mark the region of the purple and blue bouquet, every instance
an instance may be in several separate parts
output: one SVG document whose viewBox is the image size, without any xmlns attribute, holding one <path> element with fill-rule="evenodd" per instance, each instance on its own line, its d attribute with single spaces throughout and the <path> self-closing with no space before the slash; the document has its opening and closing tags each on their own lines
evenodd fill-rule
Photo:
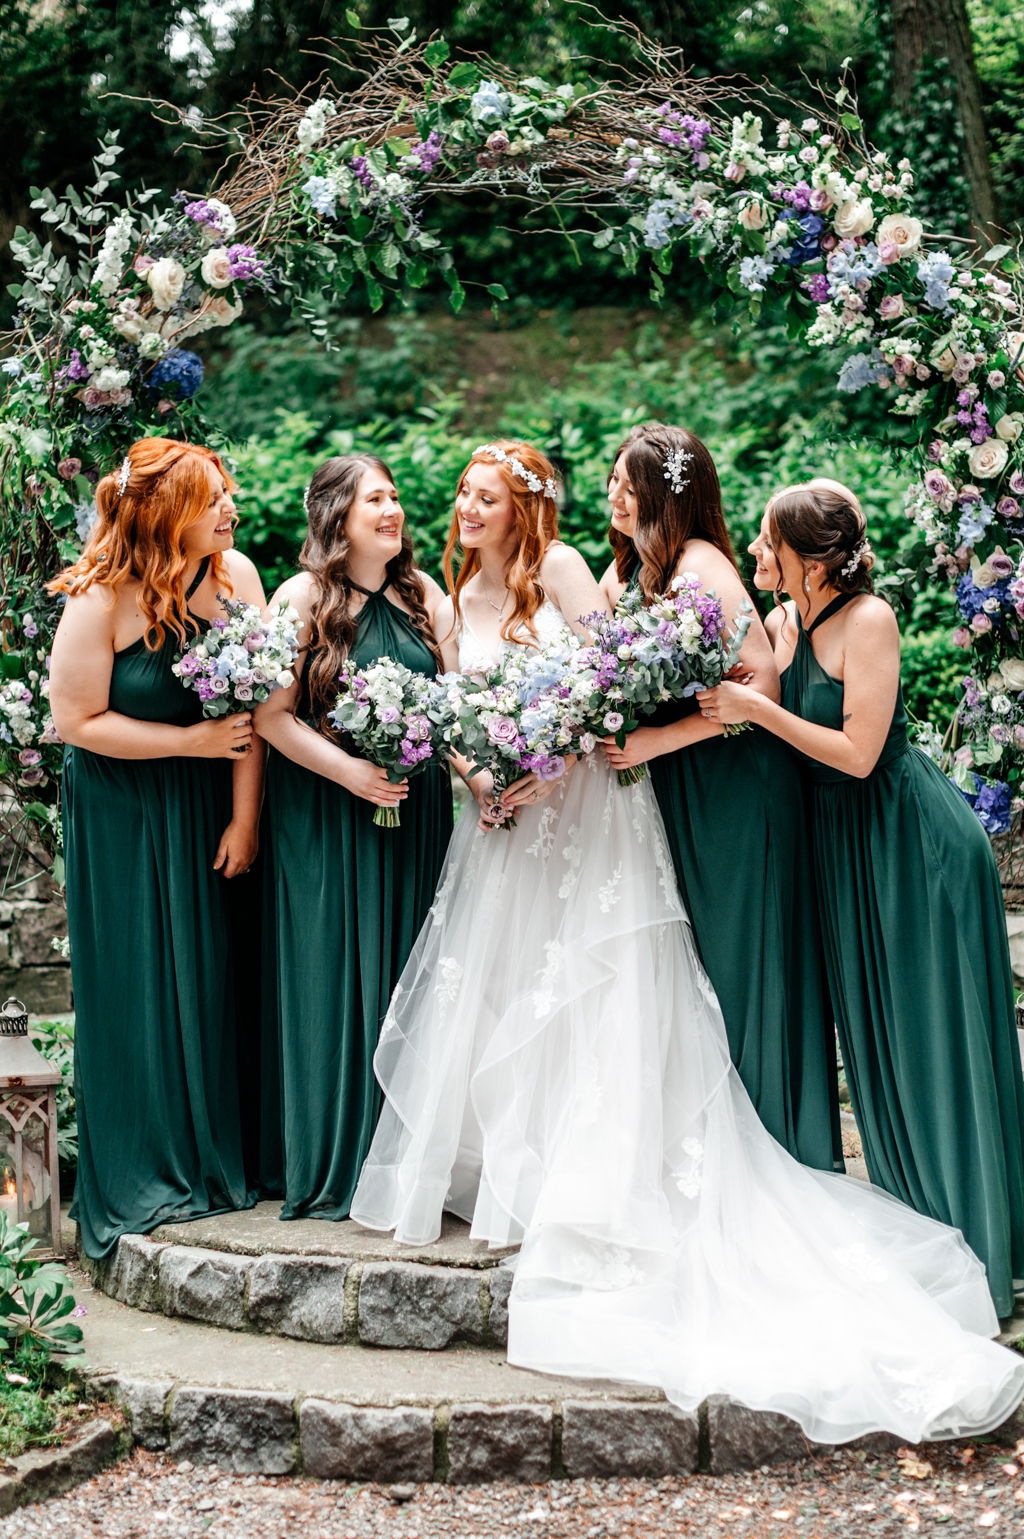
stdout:
<svg viewBox="0 0 1024 1539">
<path fill-rule="evenodd" d="M 197 691 L 205 717 L 215 718 L 248 711 L 278 690 L 294 683 L 293 665 L 298 653 L 298 613 L 285 602 L 280 603 L 277 614 L 264 621 L 259 606 L 218 597 L 229 618 L 214 618 L 208 631 L 199 635 L 177 657 L 171 669 L 185 687 Z"/>
<path fill-rule="evenodd" d="M 630 588 L 620 599 L 612 616 L 596 615 L 584 619 L 594 638 L 593 645 L 574 654 L 569 694 L 582 719 L 579 742 L 584 751 L 594 738 L 611 736 L 624 748 L 626 735 L 640 726 L 640 716 L 651 714 L 663 701 L 686 698 L 722 682 L 739 659 L 740 650 L 752 620 L 752 606 L 745 601 L 737 615 L 731 639 L 727 640 L 721 602 L 711 589 L 705 592 L 697 575 L 685 572 L 675 579 L 669 592 L 646 607 L 640 590 Z M 646 766 L 641 764 L 618 773 L 620 785 L 636 784 L 646 776 Z M 748 722 L 724 727 L 727 736 L 747 728 Z"/>
<path fill-rule="evenodd" d="M 533 771 L 542 781 L 557 780 L 566 770 L 566 754 L 577 750 L 582 723 L 568 683 L 572 658 L 576 655 L 576 643 L 568 641 L 541 651 L 518 647 L 482 679 L 466 678 L 460 679 L 458 715 L 462 750 L 472 762 L 470 776 L 484 769 L 491 771 L 496 796 L 516 780 Z M 516 826 L 514 815 L 493 826 L 508 830 Z"/>
<path fill-rule="evenodd" d="M 429 678 L 384 655 L 363 669 L 347 661 L 339 674 L 339 695 L 328 720 L 339 730 L 348 735 L 361 756 L 387 772 L 389 782 L 396 784 L 451 756 L 454 738 L 460 737 L 458 713 L 459 692 L 456 675 Z M 377 807 L 372 821 L 379 826 L 393 828 L 400 826 L 399 808 Z"/>
</svg>

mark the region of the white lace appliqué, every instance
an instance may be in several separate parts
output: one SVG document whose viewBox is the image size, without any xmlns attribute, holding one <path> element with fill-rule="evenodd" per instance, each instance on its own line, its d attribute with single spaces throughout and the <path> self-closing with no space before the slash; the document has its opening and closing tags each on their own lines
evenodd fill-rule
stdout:
<svg viewBox="0 0 1024 1539">
<path fill-rule="evenodd" d="M 582 826 L 577 824 L 571 824 L 567 831 L 568 842 L 562 852 L 563 858 L 568 864 L 569 868 L 562 880 L 558 894 L 560 899 L 567 899 L 575 887 L 578 877 L 578 871 L 582 857 Z"/>
<path fill-rule="evenodd" d="M 397 1006 L 403 994 L 403 985 L 399 982 L 395 986 L 381 1029 L 381 1039 L 397 1030 Z"/>
<path fill-rule="evenodd" d="M 550 1010 L 554 1000 L 554 981 L 562 964 L 565 949 L 559 941 L 550 941 L 544 944 L 548 960 L 546 965 L 540 972 L 540 986 L 532 992 L 532 997 L 536 1018 L 540 1019 Z"/>
<path fill-rule="evenodd" d="M 602 913 L 609 913 L 612 906 L 620 901 L 621 894 L 617 894 L 615 890 L 622 878 L 622 862 L 620 861 L 613 872 L 608 882 L 598 889 L 599 908 Z"/>
<path fill-rule="evenodd" d="M 677 1188 L 686 1198 L 695 1199 L 699 1194 L 702 1183 L 702 1168 L 704 1157 L 704 1147 L 696 1138 L 688 1137 L 682 1141 L 681 1148 L 687 1159 L 686 1167 L 672 1173 Z"/>
<path fill-rule="evenodd" d="M 453 866 L 449 870 L 435 895 L 435 899 L 428 912 L 431 918 L 432 928 L 438 928 L 442 926 L 446 917 L 448 899 L 455 882 L 456 871 Z"/>
<path fill-rule="evenodd" d="M 445 1023 L 448 1005 L 454 1002 L 458 997 L 464 970 L 454 957 L 440 957 L 438 963 L 439 979 L 435 986 L 435 992 L 439 1007 L 439 1018 L 441 1025 Z"/>
<path fill-rule="evenodd" d="M 889 1277 L 889 1272 L 876 1258 L 869 1255 L 864 1244 L 857 1243 L 843 1249 L 834 1252 L 835 1259 L 852 1275 L 874 1283 L 885 1283 Z"/>
<path fill-rule="evenodd" d="M 526 855 L 540 858 L 542 864 L 546 864 L 554 843 L 555 835 L 554 825 L 557 818 L 557 810 L 553 807 L 548 807 L 543 812 L 539 822 L 537 836 L 533 843 L 524 849 Z"/>
</svg>

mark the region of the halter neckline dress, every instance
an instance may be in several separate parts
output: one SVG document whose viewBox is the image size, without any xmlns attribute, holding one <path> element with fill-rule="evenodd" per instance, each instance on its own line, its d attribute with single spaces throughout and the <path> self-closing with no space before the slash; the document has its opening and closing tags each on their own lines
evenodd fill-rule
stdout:
<svg viewBox="0 0 1024 1539">
<path fill-rule="evenodd" d="M 80 1224 L 87 1256 L 102 1259 L 123 1233 L 148 1233 L 162 1223 L 183 1222 L 254 1204 L 243 1171 L 229 885 L 212 866 L 220 838 L 232 815 L 232 765 L 226 760 L 177 757 L 129 760 L 68 746 L 65 753 L 63 814 L 68 916 L 76 1009 L 75 1074 L 79 1159 L 72 1216 Z M 160 647 L 148 650 L 142 637 L 113 656 L 109 710 L 139 720 L 189 726 L 202 721 L 202 703 L 170 672 L 180 641 L 168 630 Z M 206 557 L 186 595 L 186 605 L 208 573 Z M 185 619 L 194 637 L 210 623 L 188 612 Z"/>
<path fill-rule="evenodd" d="M 268 854 L 264 924 L 268 942 L 265 971 L 261 1185 L 266 1192 L 284 1196 L 281 1218 L 344 1219 L 379 1116 L 380 1094 L 373 1072 L 373 1056 L 391 993 L 431 902 L 452 830 L 452 797 L 448 767 L 432 766 L 411 778 L 398 829 L 380 828 L 373 823 L 374 805 L 270 748 L 267 781 Z M 387 656 L 420 673 L 434 675 L 437 662 L 407 613 L 386 598 L 390 578 L 375 592 L 350 584 L 366 595 L 348 657 L 360 667 Z M 297 716 L 318 731 L 323 719 L 309 696 L 309 655 L 301 676 Z"/>
<path fill-rule="evenodd" d="M 989 839 L 963 798 L 935 763 L 908 742 L 906 711 L 899 691 L 887 739 L 870 775 L 858 779 L 799 754 L 810 791 L 817 883 L 830 984 L 847 1077 L 870 1179 L 920 1212 L 959 1229 L 986 1267 L 998 1315 L 1013 1313 L 1015 1280 L 1024 1277 L 1024 1097 L 1002 894 Z M 782 705 L 796 716 L 842 731 L 844 683 L 828 674 L 813 653 L 810 636 L 857 595 L 839 595 L 805 630 L 797 610 L 798 638 L 794 657 L 782 676 Z"/>
</svg>

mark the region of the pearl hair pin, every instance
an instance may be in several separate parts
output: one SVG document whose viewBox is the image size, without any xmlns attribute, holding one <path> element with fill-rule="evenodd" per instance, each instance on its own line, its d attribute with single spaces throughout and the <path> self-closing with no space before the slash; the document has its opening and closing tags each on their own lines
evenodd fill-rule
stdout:
<svg viewBox="0 0 1024 1539">
<path fill-rule="evenodd" d="M 117 479 L 117 489 L 119 497 L 123 496 L 130 476 L 131 471 L 130 458 L 126 455 L 120 468 Z"/>
<path fill-rule="evenodd" d="M 865 556 L 872 553 L 869 541 L 865 538 L 854 548 L 847 563 L 841 568 L 841 575 L 845 577 L 853 577 Z"/>
</svg>

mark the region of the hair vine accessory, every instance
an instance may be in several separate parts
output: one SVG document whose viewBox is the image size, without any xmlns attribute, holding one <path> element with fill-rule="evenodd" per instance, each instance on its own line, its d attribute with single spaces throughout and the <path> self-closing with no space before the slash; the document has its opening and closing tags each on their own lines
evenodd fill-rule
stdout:
<svg viewBox="0 0 1024 1539">
<path fill-rule="evenodd" d="M 678 495 L 685 486 L 689 484 L 689 479 L 684 479 L 683 474 L 686 464 L 694 459 L 694 455 L 684 450 L 670 450 L 665 459 L 664 479 L 670 482 L 671 490 Z"/>
<path fill-rule="evenodd" d="M 311 486 L 311 484 L 307 484 L 303 492 L 303 506 L 304 512 L 308 519 L 309 513 L 309 497 Z"/>
<path fill-rule="evenodd" d="M 512 475 L 524 482 L 530 491 L 536 494 L 542 493 L 553 500 L 557 494 L 554 479 L 548 478 L 543 481 L 535 474 L 527 469 L 518 457 L 509 455 L 500 447 L 493 445 L 483 445 L 474 450 L 474 455 L 487 454 L 501 463 L 506 464 Z"/>
<path fill-rule="evenodd" d="M 130 458 L 126 455 L 120 468 L 117 479 L 117 489 L 119 497 L 123 496 L 130 476 L 131 471 Z"/>
<path fill-rule="evenodd" d="M 854 548 L 847 563 L 841 568 L 841 575 L 845 577 L 853 577 L 866 555 L 872 554 L 870 542 L 865 538 Z"/>
</svg>

